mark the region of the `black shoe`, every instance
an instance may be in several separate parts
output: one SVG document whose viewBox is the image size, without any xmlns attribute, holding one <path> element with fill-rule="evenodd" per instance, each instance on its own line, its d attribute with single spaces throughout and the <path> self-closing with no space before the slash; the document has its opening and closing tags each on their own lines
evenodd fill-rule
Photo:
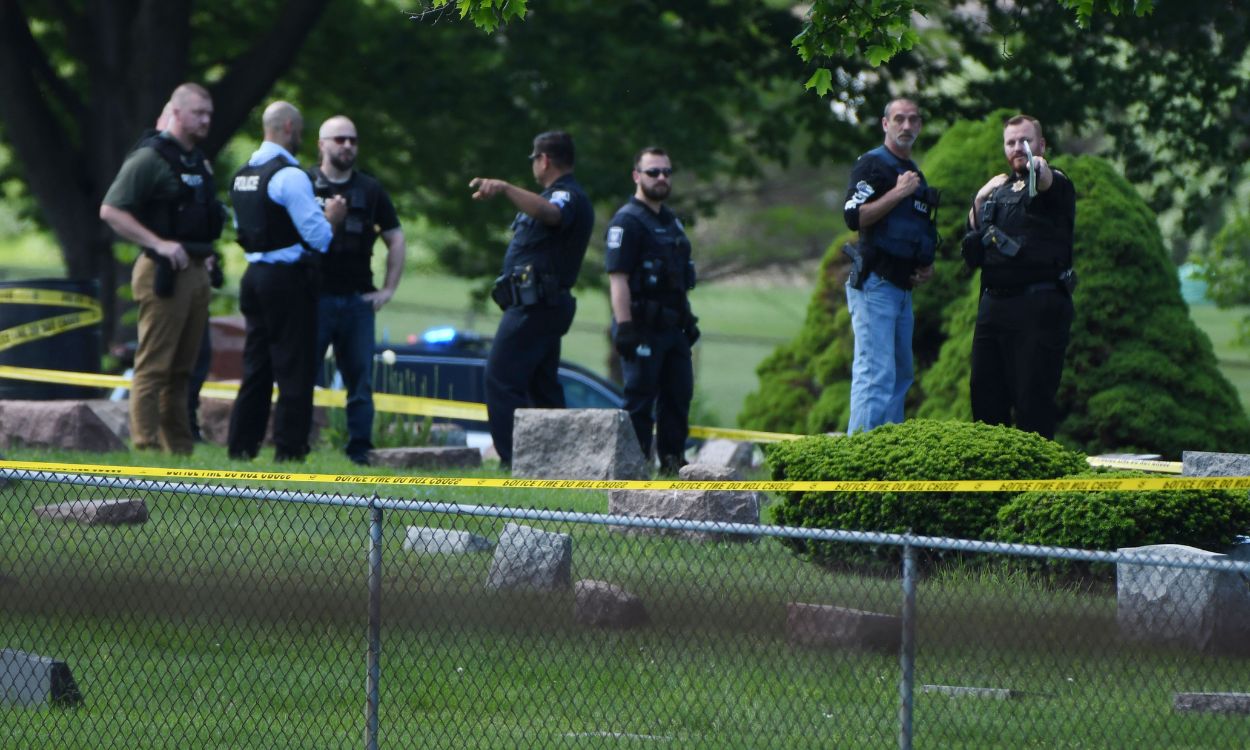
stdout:
<svg viewBox="0 0 1250 750">
<path fill-rule="evenodd" d="M 372 465 L 368 454 L 362 454 L 350 455 L 349 453 L 348 458 L 355 465 L 367 467 Z"/>
<path fill-rule="evenodd" d="M 659 475 L 665 477 L 677 477 L 681 468 L 687 464 L 684 458 L 680 456 L 673 455 L 671 456 L 662 456 L 660 460 Z"/>
</svg>

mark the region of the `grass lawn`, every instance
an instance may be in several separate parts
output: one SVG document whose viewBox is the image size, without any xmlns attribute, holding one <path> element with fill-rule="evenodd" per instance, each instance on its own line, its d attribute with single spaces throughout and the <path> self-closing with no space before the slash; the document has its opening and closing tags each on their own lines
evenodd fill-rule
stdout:
<svg viewBox="0 0 1250 750">
<path fill-rule="evenodd" d="M 572 592 L 491 591 L 484 586 L 492 555 L 421 557 L 401 550 L 406 525 L 445 526 L 497 538 L 503 519 L 385 512 L 381 738 L 383 747 L 481 748 L 650 746 L 708 748 L 880 748 L 897 742 L 898 655 L 795 647 L 785 639 L 786 603 L 800 600 L 897 614 L 901 589 L 896 577 L 829 572 L 798 559 L 774 539 L 740 545 L 621 535 L 601 527 L 521 522 L 572 535 L 574 579 L 608 580 L 642 597 L 651 618 L 648 627 L 627 631 L 588 630 L 574 623 Z M 201 748 L 346 747 L 361 742 L 365 675 L 367 513 L 363 510 L 146 492 L 152 519 L 143 526 L 103 529 L 34 521 L 30 507 L 62 500 L 137 494 L 23 482 L 0 488 L 0 645 L 58 657 L 69 663 L 86 702 L 76 710 L 0 708 L 0 746 Z M 915 736 L 919 747 L 1242 747 L 1250 745 L 1250 725 L 1243 718 L 1179 715 L 1170 708 L 1174 691 L 1245 691 L 1245 663 L 1123 642 L 1116 633 L 1114 593 L 1102 587 L 1086 593 L 1049 587 L 1021 572 L 975 566 L 944 569 L 920 583 Z M 463 503 L 605 511 L 602 492 L 401 488 L 400 493 Z M 217 446 L 186 460 L 124 454 L 91 456 L 12 450 L 11 459 L 268 469 L 227 460 Z M 1028 694 L 1011 702 L 921 693 L 922 684 L 1011 688 Z M 347 473 L 345 459 L 319 451 L 300 472 Z M 306 487 L 312 492 L 368 491 L 339 483 Z"/>
</svg>

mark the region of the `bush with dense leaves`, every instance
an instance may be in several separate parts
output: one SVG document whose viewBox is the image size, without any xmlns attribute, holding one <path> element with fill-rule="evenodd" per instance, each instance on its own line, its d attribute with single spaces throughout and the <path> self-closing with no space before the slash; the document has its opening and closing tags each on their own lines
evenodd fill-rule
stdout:
<svg viewBox="0 0 1250 750">
<path fill-rule="evenodd" d="M 1069 493 L 1043 492 L 1022 492 L 999 509 L 995 537 L 1002 541 L 1097 550 L 1104 550 L 1160 544 L 1182 544 L 1210 551 L 1223 551 L 1230 547 L 1238 536 L 1250 530 L 1250 499 L 1245 491 L 1199 490 L 1135 491 L 1107 490 Z M 1115 477 L 1146 476 L 1138 473 L 1115 473 Z M 1082 476 L 1104 478 L 1112 475 L 1088 473 Z"/>
<path fill-rule="evenodd" d="M 1056 478 L 1088 469 L 1082 455 L 1032 433 L 981 424 L 926 420 L 912 420 L 845 437 L 812 437 L 771 446 L 766 454 L 773 479 L 788 481 L 870 481 L 1015 480 Z M 776 523 L 797 527 L 865 530 L 984 540 L 996 527 L 999 509 L 1011 499 L 1011 492 L 790 492 L 776 509 Z M 793 548 L 823 563 L 860 559 L 862 548 L 788 540 Z"/>
</svg>

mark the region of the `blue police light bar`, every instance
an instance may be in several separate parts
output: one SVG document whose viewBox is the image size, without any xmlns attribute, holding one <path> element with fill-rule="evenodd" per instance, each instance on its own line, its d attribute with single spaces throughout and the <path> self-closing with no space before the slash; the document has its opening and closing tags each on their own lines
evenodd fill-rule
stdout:
<svg viewBox="0 0 1250 750">
<path fill-rule="evenodd" d="M 454 327 L 440 327 L 428 329 L 421 336 L 422 341 L 428 344 L 450 344 L 456 340 L 458 333 Z"/>
</svg>

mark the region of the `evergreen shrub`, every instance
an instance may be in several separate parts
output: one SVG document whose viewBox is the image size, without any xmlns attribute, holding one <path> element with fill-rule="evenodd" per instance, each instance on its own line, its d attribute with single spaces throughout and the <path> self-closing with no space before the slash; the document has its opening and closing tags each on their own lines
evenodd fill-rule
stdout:
<svg viewBox="0 0 1250 750">
<path fill-rule="evenodd" d="M 1238 536 L 1250 530 L 1250 498 L 1245 491 L 1202 490 L 1130 491 L 1109 490 L 1076 493 L 1032 492 L 1020 493 L 999 509 L 995 537 L 1000 541 L 1101 550 L 1161 544 L 1180 544 L 1218 552 L 1228 549 Z M 1106 478 L 1111 474 L 1087 472 L 1080 477 Z M 1141 473 L 1115 472 L 1116 477 L 1147 476 Z"/>
<path fill-rule="evenodd" d="M 1018 480 L 1055 478 L 1087 470 L 1083 455 L 1032 433 L 999 426 L 918 419 L 844 437 L 817 436 L 771 446 L 766 454 L 773 479 L 783 481 L 869 481 Z M 864 530 L 985 540 L 996 529 L 999 509 L 1011 500 L 1011 493 L 945 492 L 790 492 L 776 508 L 776 523 L 798 527 Z M 859 545 L 835 545 L 787 539 L 788 546 L 824 564 L 862 561 L 865 549 Z"/>
</svg>

